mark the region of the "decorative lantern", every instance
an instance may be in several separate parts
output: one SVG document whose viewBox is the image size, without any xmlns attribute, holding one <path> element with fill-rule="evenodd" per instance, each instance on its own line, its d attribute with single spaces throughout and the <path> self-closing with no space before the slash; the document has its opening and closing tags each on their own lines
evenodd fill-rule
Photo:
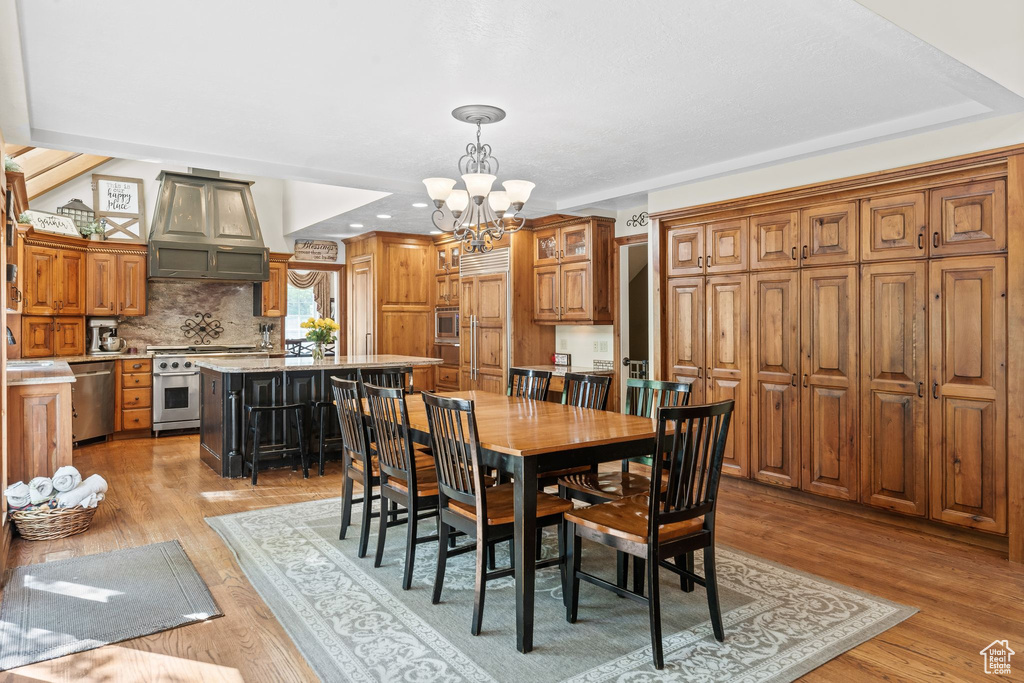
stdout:
<svg viewBox="0 0 1024 683">
<path fill-rule="evenodd" d="M 73 198 L 66 204 L 57 209 L 58 214 L 72 218 L 80 231 L 88 226 L 95 221 L 95 212 L 79 199 Z"/>
</svg>

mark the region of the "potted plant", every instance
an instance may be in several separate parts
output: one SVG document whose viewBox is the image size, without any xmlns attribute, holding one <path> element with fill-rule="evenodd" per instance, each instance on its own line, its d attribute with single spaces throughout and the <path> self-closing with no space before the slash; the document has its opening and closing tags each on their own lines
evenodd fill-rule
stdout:
<svg viewBox="0 0 1024 683">
<path fill-rule="evenodd" d="M 5 154 L 3 159 L 5 172 L 22 173 L 23 169 L 18 162 L 11 157 Z"/>
<path fill-rule="evenodd" d="M 81 228 L 79 230 L 83 237 L 86 237 L 93 241 L 100 241 L 103 239 L 105 231 L 105 224 L 101 221 L 93 221 Z"/>
<path fill-rule="evenodd" d="M 308 330 L 306 334 L 306 339 L 315 343 L 311 354 L 315 362 L 324 359 L 324 345 L 335 341 L 335 332 L 339 331 L 339 326 L 333 319 L 327 318 L 314 318 L 310 317 L 307 321 L 300 324 L 300 328 Z"/>
</svg>

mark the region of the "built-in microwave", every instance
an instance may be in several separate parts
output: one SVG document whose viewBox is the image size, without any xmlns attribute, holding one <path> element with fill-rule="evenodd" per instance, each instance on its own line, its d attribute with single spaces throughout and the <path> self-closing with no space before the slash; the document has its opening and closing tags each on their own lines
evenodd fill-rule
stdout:
<svg viewBox="0 0 1024 683">
<path fill-rule="evenodd" d="M 451 344 L 458 343 L 459 339 L 459 307 L 435 307 L 435 343 L 442 344 Z"/>
</svg>

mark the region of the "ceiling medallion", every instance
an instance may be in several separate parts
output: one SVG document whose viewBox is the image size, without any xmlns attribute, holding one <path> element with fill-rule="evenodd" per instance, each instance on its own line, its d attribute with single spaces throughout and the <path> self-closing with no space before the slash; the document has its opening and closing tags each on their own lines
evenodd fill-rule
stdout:
<svg viewBox="0 0 1024 683">
<path fill-rule="evenodd" d="M 495 123 L 505 118 L 505 112 L 500 108 L 488 105 L 467 105 L 454 109 L 452 114 L 455 119 L 476 125 L 476 142 L 467 145 L 465 154 L 459 159 L 458 168 L 466 189 L 453 189 L 457 181 L 449 178 L 428 178 L 423 181 L 436 210 L 432 215 L 432 222 L 439 231 L 451 234 L 465 244 L 465 252 L 490 252 L 494 241 L 500 240 L 505 233 L 515 232 L 524 226 L 526 219 L 518 215 L 536 184 L 522 180 L 510 180 L 502 182 L 503 190 L 491 190 L 498 171 L 498 161 L 491 153 L 490 145 L 481 143 L 481 128 L 483 124 Z M 445 220 L 443 209 L 447 205 L 453 220 Z"/>
</svg>

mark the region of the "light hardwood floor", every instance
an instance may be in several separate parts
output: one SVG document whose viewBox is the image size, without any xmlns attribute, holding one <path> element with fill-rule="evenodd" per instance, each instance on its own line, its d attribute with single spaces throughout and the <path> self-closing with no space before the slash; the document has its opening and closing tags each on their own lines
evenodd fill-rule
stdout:
<svg viewBox="0 0 1024 683">
<path fill-rule="evenodd" d="M 289 638 L 255 592 L 216 533 L 204 521 L 204 517 L 340 495 L 340 465 L 329 463 L 327 477 L 305 479 L 291 470 L 260 473 L 260 485 L 254 489 L 244 480 L 223 480 L 199 461 L 196 436 L 121 441 L 85 447 L 75 452 L 75 465 L 87 475 L 97 471 L 109 480 L 111 490 L 88 533 L 54 542 L 14 542 L 12 565 L 24 565 L 178 538 L 227 616 L 201 624 L 192 625 L 0 674 L 0 681 L 97 681 L 104 680 L 303 681 L 316 679 Z M 995 639 L 1007 639 L 1019 653 L 1024 646 L 1024 572 L 991 551 L 738 488 L 725 483 L 719 509 L 719 542 L 918 608 L 919 614 L 807 675 L 808 681 L 901 680 L 984 680 L 980 650 Z M 1024 657 L 1014 669 L 1024 672 Z"/>
</svg>

